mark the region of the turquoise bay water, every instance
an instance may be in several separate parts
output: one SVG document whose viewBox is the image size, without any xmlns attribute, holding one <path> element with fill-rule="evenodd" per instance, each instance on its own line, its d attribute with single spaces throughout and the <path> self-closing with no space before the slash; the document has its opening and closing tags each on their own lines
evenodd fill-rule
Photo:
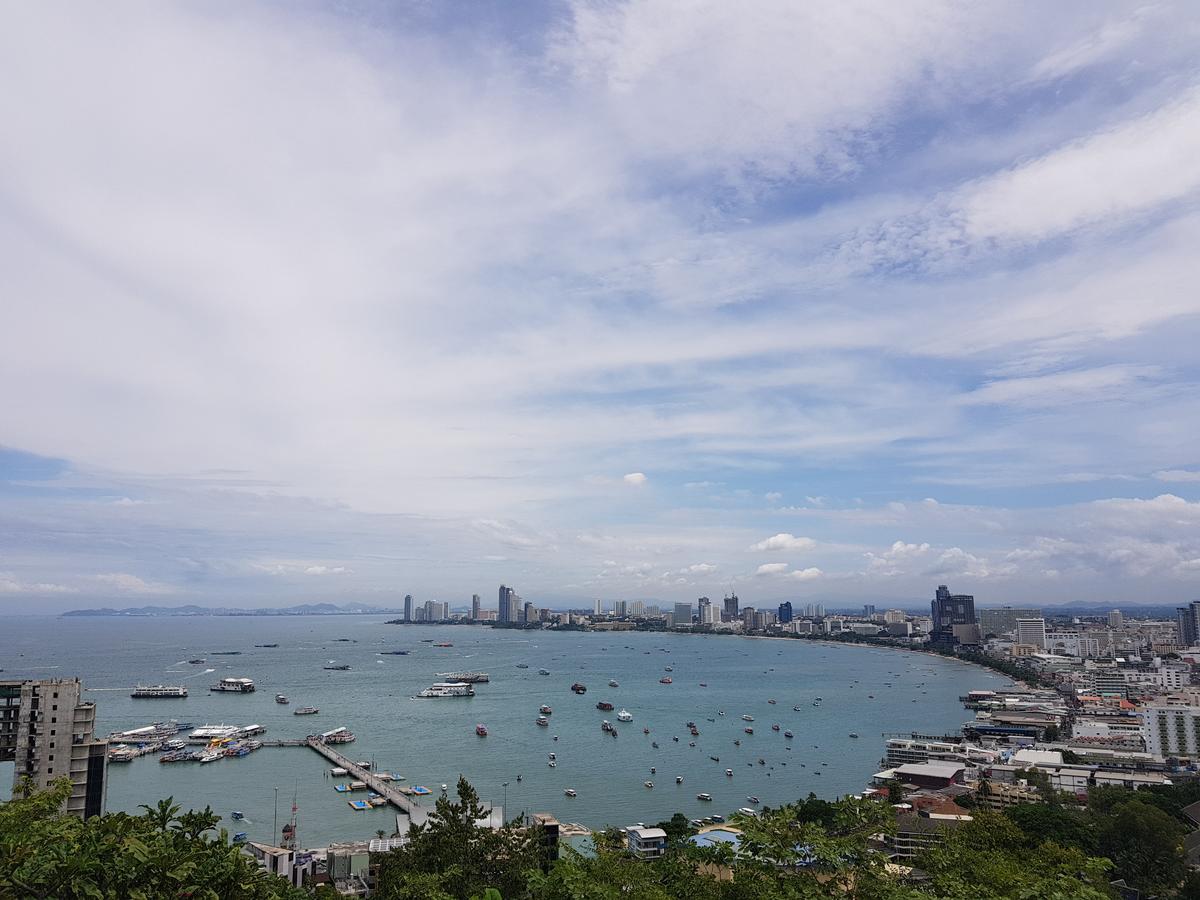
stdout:
<svg viewBox="0 0 1200 900">
<path fill-rule="evenodd" d="M 692 817 L 731 812 L 752 796 L 773 805 L 813 792 L 826 798 L 862 790 L 878 767 L 886 732 L 954 730 L 970 716 L 956 699 L 970 689 L 995 687 L 1005 680 L 984 670 L 930 655 L 796 641 L 646 633 L 523 632 L 464 626 L 390 626 L 380 616 L 157 619 L 10 617 L 0 619 L 0 678 L 80 676 L 96 704 L 102 733 L 167 720 L 265 725 L 265 739 L 297 738 L 345 724 L 359 739 L 342 750 L 435 790 L 465 774 L 486 801 L 508 804 L 509 813 L 544 811 L 591 827 L 657 821 L 679 810 Z M 309 847 L 393 831 L 394 815 L 387 807 L 355 813 L 333 789 L 326 762 L 308 748 L 266 748 L 241 759 L 162 765 L 152 756 L 109 767 L 108 809 L 131 810 L 169 795 L 185 806 L 244 811 L 245 821 L 223 823 L 258 840 L 271 839 L 277 790 L 281 824 L 297 798 L 301 842 Z M 412 696 L 451 669 L 486 671 L 492 676 L 470 700 L 412 700 Z M 183 700 L 132 700 L 128 691 L 138 682 L 188 684 L 191 696 Z M 259 688 L 250 695 L 210 694 L 208 686 L 222 676 L 250 676 Z M 553 706 L 549 729 L 534 724 L 542 703 Z M 0 766 L 0 798 L 8 795 L 12 765 Z M 317 716 L 295 717 L 291 711 L 304 704 L 321 708 Z M 599 726 L 605 717 L 618 726 L 619 738 L 606 736 Z M 636 716 L 632 723 L 617 723 L 616 714 L 623 706 Z M 322 669 L 331 660 L 353 667 L 343 672 Z M 379 656 L 383 649 L 408 649 L 408 656 Z M 576 680 L 589 686 L 581 697 L 568 688 Z M 602 698 L 615 704 L 612 713 L 594 708 Z M 684 725 L 694 720 L 702 733 L 693 739 Z M 292 705 L 276 705 L 274 694 L 286 693 Z M 475 724 L 486 723 L 489 737 L 476 737 Z M 424 640 L 453 642 L 451 648 L 436 648 Z M 240 650 L 239 656 L 211 656 L 219 650 Z M 204 667 L 186 664 L 192 657 L 207 657 Z M 711 804 L 695 799 L 699 791 L 713 795 Z M 546 765 L 549 752 L 557 754 L 557 768 Z"/>
</svg>

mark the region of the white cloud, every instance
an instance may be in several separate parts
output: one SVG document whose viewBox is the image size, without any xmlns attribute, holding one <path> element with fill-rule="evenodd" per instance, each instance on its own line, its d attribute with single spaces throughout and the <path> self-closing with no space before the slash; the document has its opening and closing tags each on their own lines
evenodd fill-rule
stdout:
<svg viewBox="0 0 1200 900">
<path fill-rule="evenodd" d="M 332 567 L 321 565 L 307 566 L 303 571 L 303 574 L 309 576 L 320 576 L 342 574 L 352 571 L 343 566 L 338 566 Z"/>
<path fill-rule="evenodd" d="M 77 588 L 55 583 L 43 582 L 25 582 L 17 579 L 12 573 L 0 572 L 0 594 L 31 595 L 38 595 L 69 594 L 78 592 Z"/>
<path fill-rule="evenodd" d="M 1157 471 L 1152 475 L 1155 479 L 1166 482 L 1185 483 L 1193 483 L 1200 482 L 1200 471 L 1195 470 L 1175 469 Z"/>
<path fill-rule="evenodd" d="M 753 552 L 788 551 L 808 551 L 814 549 L 817 545 L 816 541 L 808 537 L 798 537 L 789 533 L 778 533 L 747 548 Z"/>
<path fill-rule="evenodd" d="M 778 503 L 783 497 L 782 493 L 773 491 L 764 494 L 764 499 L 769 503 Z"/>
<path fill-rule="evenodd" d="M 690 574 L 707 575 L 717 570 L 718 566 L 708 563 L 699 563 L 688 566 L 681 570 L 679 574 Z"/>
<path fill-rule="evenodd" d="M 648 481 L 647 477 L 644 473 L 638 472 L 632 472 L 623 476 L 624 483 L 634 486 L 642 486 Z"/>
<path fill-rule="evenodd" d="M 171 585 L 145 580 L 138 576 L 127 573 L 104 573 L 94 576 L 95 580 L 120 593 L 133 594 L 168 594 L 173 593 L 175 589 Z"/>
<path fill-rule="evenodd" d="M 759 566 L 755 572 L 755 576 L 766 577 L 775 577 L 795 581 L 809 581 L 822 577 L 824 573 L 819 567 L 809 567 L 792 571 L 789 563 L 767 563 Z"/>
<path fill-rule="evenodd" d="M 786 573 L 786 577 L 791 580 L 800 581 L 807 581 L 816 579 L 822 577 L 824 573 L 820 568 L 814 567 L 807 567 L 807 568 L 796 570 Z"/>
<path fill-rule="evenodd" d="M 780 575 L 789 569 L 789 563 L 769 563 L 759 565 L 754 574 L 758 576 Z"/>
</svg>

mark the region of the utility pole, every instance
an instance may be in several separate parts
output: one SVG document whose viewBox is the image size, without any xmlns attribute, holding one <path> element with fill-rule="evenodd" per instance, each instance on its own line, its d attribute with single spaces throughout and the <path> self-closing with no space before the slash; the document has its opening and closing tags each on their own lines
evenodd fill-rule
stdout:
<svg viewBox="0 0 1200 900">
<path fill-rule="evenodd" d="M 278 788 L 277 785 L 274 789 L 274 827 L 272 837 L 272 846 L 275 846 L 274 842 L 278 837 Z"/>
</svg>

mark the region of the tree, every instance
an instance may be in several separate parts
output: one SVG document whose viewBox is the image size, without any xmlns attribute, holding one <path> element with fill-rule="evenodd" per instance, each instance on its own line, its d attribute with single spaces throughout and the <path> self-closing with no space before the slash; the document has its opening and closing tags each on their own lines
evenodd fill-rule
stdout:
<svg viewBox="0 0 1200 900">
<path fill-rule="evenodd" d="M 1095 855 L 1097 848 L 1095 817 L 1080 811 L 1061 806 L 1035 803 L 1024 803 L 1007 808 L 1002 814 L 1017 826 L 1025 836 L 1026 845 L 1032 848 L 1048 841 L 1053 841 L 1065 847 L 1075 847 L 1090 855 Z"/>
<path fill-rule="evenodd" d="M 1114 809 L 1098 828 L 1098 851 L 1113 861 L 1118 876 L 1126 879 L 1128 883 L 1146 892 L 1162 891 L 1177 888 L 1187 871 L 1182 846 L 1183 828 L 1166 812 L 1139 799 L 1130 799 Z"/>
<path fill-rule="evenodd" d="M 887 781 L 888 803 L 894 805 L 903 802 L 904 793 L 901 783 L 896 779 L 891 779 Z"/>
<path fill-rule="evenodd" d="M 306 897 L 283 880 L 267 873 L 227 840 L 226 832 L 211 834 L 220 819 L 210 810 L 182 813 L 171 798 L 147 807 L 141 817 L 116 812 L 83 820 L 60 811 L 72 788 L 69 779 L 61 779 L 48 791 L 21 790 L 25 795 L 0 806 L 0 897 L 121 898 L 140 900 L 163 897 L 188 897 L 212 900 L 268 900 Z"/>
</svg>

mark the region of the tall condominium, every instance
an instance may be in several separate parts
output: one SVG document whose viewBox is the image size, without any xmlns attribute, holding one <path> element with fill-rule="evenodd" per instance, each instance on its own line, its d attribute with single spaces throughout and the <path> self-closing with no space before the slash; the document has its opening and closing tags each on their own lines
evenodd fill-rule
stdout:
<svg viewBox="0 0 1200 900">
<path fill-rule="evenodd" d="M 710 598 L 703 596 L 697 600 L 696 621 L 699 624 L 706 624 L 706 618 L 711 618 L 711 613 L 708 611 L 712 609 L 712 604 Z"/>
<path fill-rule="evenodd" d="M 474 621 L 480 621 L 481 603 L 481 599 L 479 594 L 473 594 L 471 601 L 471 619 Z"/>
<path fill-rule="evenodd" d="M 407 594 L 404 599 L 404 621 L 410 622 L 413 621 L 413 612 L 414 602 L 411 594 Z"/>
<path fill-rule="evenodd" d="M 528 601 L 523 604 L 521 615 L 521 621 L 526 623 L 537 622 L 537 610 L 533 603 Z"/>
<path fill-rule="evenodd" d="M 1118 629 L 1123 628 L 1123 613 L 1118 609 L 1113 609 L 1108 614 L 1107 620 L 1109 628 Z"/>
<path fill-rule="evenodd" d="M 736 621 L 739 617 L 739 600 L 736 593 L 731 593 L 723 598 L 722 620 L 728 622 Z"/>
<path fill-rule="evenodd" d="M 626 600 L 615 600 L 613 606 L 614 615 L 620 618 L 625 618 L 628 614 L 628 604 Z"/>
<path fill-rule="evenodd" d="M 1041 609 L 1035 608 L 1019 608 L 1007 606 L 996 608 L 977 609 L 977 619 L 983 636 L 994 635 L 998 636 L 1006 634 L 1015 633 L 1018 619 L 1035 619 L 1044 618 Z"/>
<path fill-rule="evenodd" d="M 790 601 L 786 601 L 778 605 L 778 621 L 785 624 L 793 621 L 793 608 Z"/>
<path fill-rule="evenodd" d="M 1200 639 L 1200 601 L 1192 601 L 1188 606 L 1177 608 L 1177 622 L 1179 638 L 1179 643 L 1184 647 L 1191 647 L 1196 645 Z"/>
<path fill-rule="evenodd" d="M 507 623 L 515 620 L 515 600 L 516 596 L 514 590 L 502 584 L 499 588 L 497 619 L 497 623 Z"/>
<path fill-rule="evenodd" d="M 94 739 L 95 704 L 82 700 L 83 687 L 78 679 L 0 681 L 0 761 L 14 761 L 14 791 L 29 777 L 35 789 L 44 790 L 60 778 L 68 777 L 73 785 L 65 806 L 65 811 L 85 819 L 104 812 L 107 741 Z"/>
<path fill-rule="evenodd" d="M 955 643 L 954 626 L 971 625 L 976 624 L 973 595 L 952 595 L 946 585 L 939 585 L 936 591 L 935 598 L 931 603 L 933 624 L 933 640 L 937 642 Z"/>
<path fill-rule="evenodd" d="M 1017 644 L 1037 646 L 1040 650 L 1046 648 L 1046 639 L 1045 620 L 1041 618 L 1022 618 L 1017 620 L 1016 627 L 1016 640 Z"/>
<path fill-rule="evenodd" d="M 603 614 L 603 600 L 597 597 L 594 601 L 593 610 L 593 614 L 598 616 Z"/>
<path fill-rule="evenodd" d="M 690 626 L 692 623 L 692 605 L 689 603 L 675 603 L 672 622 L 676 626 Z"/>
<path fill-rule="evenodd" d="M 634 600 L 629 603 L 628 611 L 631 617 L 643 617 L 648 613 L 644 601 L 638 600 Z"/>
<path fill-rule="evenodd" d="M 872 604 L 864 604 L 864 610 L 863 614 L 865 619 L 869 620 L 873 619 L 876 614 L 876 607 Z"/>
</svg>

